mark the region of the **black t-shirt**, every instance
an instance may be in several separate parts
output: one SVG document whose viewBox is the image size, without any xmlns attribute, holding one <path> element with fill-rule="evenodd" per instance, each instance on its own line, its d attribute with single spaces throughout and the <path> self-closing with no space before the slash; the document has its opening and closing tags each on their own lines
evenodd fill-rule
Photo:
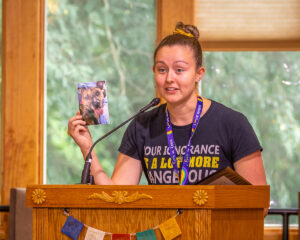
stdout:
<svg viewBox="0 0 300 240">
<path fill-rule="evenodd" d="M 244 115 L 229 108 L 219 103 L 212 101 L 211 105 L 207 112 L 201 118 L 197 127 L 191 143 L 191 150 L 189 168 L 188 184 L 193 184 L 227 166 L 233 168 L 233 164 L 240 159 L 254 152 L 262 149 L 252 127 Z M 142 162 L 143 169 L 149 184 L 178 184 L 178 179 L 173 168 L 170 157 L 167 137 L 166 133 L 165 114 L 166 103 L 157 108 L 148 112 L 142 114 L 131 122 L 124 135 L 119 150 L 120 152 L 138 160 Z M 177 159 L 178 167 L 180 170 L 182 160 L 180 156 L 184 156 L 185 151 L 191 131 L 191 124 L 186 126 L 178 126 L 172 125 L 174 138 L 176 145 Z"/>
</svg>

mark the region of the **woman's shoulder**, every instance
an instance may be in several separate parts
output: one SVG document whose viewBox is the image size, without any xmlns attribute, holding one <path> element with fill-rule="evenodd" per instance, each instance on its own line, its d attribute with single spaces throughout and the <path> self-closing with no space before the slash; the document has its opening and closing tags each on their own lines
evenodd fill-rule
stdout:
<svg viewBox="0 0 300 240">
<path fill-rule="evenodd" d="M 223 104 L 219 102 L 212 100 L 211 99 L 211 104 L 210 109 L 211 115 L 213 118 L 217 118 L 223 122 L 230 124 L 236 124 L 239 122 L 244 121 L 248 121 L 245 115 L 242 113 L 236 110 L 226 106 Z"/>
<path fill-rule="evenodd" d="M 155 123 L 155 122 L 163 120 L 165 110 L 166 106 L 166 104 L 161 104 L 160 106 L 156 107 L 153 109 L 149 111 L 143 113 L 139 115 L 136 119 L 137 123 L 141 124 L 139 125 L 147 126 L 148 124 Z"/>
</svg>

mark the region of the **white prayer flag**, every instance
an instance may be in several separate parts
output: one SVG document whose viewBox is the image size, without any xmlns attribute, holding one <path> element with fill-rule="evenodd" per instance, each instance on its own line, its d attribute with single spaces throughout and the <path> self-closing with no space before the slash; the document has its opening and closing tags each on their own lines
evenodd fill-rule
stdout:
<svg viewBox="0 0 300 240">
<path fill-rule="evenodd" d="M 87 232 L 85 238 L 85 240 L 103 240 L 104 236 L 105 236 L 105 232 L 102 231 L 91 227 L 88 227 Z"/>
</svg>

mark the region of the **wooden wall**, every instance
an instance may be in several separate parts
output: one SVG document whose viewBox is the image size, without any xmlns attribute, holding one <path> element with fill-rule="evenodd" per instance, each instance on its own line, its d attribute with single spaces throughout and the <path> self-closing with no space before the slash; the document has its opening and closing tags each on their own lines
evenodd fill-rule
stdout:
<svg viewBox="0 0 300 240">
<path fill-rule="evenodd" d="M 10 195 L 10 189 L 14 187 L 25 187 L 29 184 L 39 184 L 43 183 L 43 135 L 44 81 L 44 40 L 45 6 L 43 0 L 14 0 L 12 1 L 3 1 L 2 12 L 3 10 L 2 41 L 2 97 L 1 101 L 2 113 L 1 120 L 2 127 L 1 146 L 2 150 L 1 155 L 2 160 L 1 173 L 1 204 L 9 205 Z M 6 217 L 2 215 L 2 221 L 7 221 Z"/>
</svg>

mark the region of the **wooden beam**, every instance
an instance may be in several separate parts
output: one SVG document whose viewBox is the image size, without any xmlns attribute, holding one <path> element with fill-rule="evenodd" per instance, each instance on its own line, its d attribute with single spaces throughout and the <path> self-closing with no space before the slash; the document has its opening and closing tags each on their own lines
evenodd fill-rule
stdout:
<svg viewBox="0 0 300 240">
<path fill-rule="evenodd" d="M 166 36 L 170 34 L 174 31 L 175 26 L 177 22 L 181 21 L 185 24 L 195 24 L 195 0 L 157 0 L 157 42 L 158 43 Z"/>
<path fill-rule="evenodd" d="M 44 85 L 44 35 L 45 13 L 45 1 L 41 0 L 29 0 L 29 1 L 17 0 L 13 1 L 3 1 L 2 62 L 2 97 L 1 101 L 2 111 L 2 139 L 1 143 L 2 151 L 2 175 L 1 200 L 2 204 L 9 204 L 10 196 L 10 189 L 16 187 L 25 187 L 29 184 L 43 184 L 43 131 Z"/>
<path fill-rule="evenodd" d="M 43 183 L 43 114 L 44 62 L 44 34 L 45 4 L 43 0 L 30 0 L 28 1 L 18 0 L 12 1 L 2 1 L 2 64 L 1 125 L 2 132 L 1 139 L 1 204 L 9 204 L 10 200 L 10 189 L 16 187 L 26 187 L 28 184 Z M 8 223 L 9 219 L 7 213 L 2 213 L 0 230 L 1 236 L 7 239 L 8 233 Z"/>
</svg>

